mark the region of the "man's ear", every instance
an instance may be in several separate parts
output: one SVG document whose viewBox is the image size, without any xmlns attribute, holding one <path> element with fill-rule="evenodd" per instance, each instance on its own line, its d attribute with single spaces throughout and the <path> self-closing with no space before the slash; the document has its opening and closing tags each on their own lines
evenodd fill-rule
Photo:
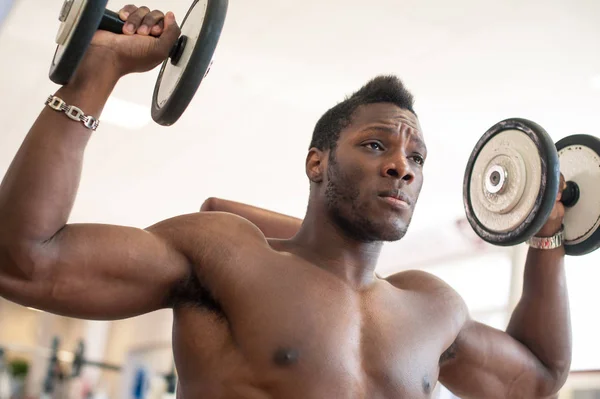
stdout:
<svg viewBox="0 0 600 399">
<path fill-rule="evenodd" d="M 309 151 L 307 155 L 306 162 L 306 173 L 310 181 L 314 183 L 321 183 L 326 169 L 326 161 L 327 151 L 323 151 L 319 149 L 313 147 Z"/>
</svg>

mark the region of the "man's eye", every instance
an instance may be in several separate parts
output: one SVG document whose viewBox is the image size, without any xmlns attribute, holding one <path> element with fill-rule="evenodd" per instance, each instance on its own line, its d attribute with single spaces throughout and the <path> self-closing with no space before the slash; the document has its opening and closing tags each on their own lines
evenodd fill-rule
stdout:
<svg viewBox="0 0 600 399">
<path fill-rule="evenodd" d="M 425 161 L 423 157 L 419 155 L 415 155 L 412 157 L 417 164 L 422 165 L 423 165 Z"/>
<path fill-rule="evenodd" d="M 364 145 L 368 147 L 371 149 L 381 151 L 383 150 L 383 146 L 380 144 L 376 142 L 370 142 L 372 143 L 367 143 Z"/>
</svg>

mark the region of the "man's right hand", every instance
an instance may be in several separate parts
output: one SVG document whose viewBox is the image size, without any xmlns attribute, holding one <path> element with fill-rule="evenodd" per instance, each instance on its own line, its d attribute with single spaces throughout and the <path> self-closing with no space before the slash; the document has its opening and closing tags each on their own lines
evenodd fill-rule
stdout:
<svg viewBox="0 0 600 399">
<path fill-rule="evenodd" d="M 124 27 L 123 34 L 115 34 L 107 31 L 99 30 L 95 35 L 76 73 L 75 78 L 88 77 L 96 75 L 99 69 L 110 68 L 115 77 L 119 78 L 130 73 L 146 72 L 154 68 L 167 59 L 171 50 L 177 41 L 181 32 L 173 14 L 169 12 L 165 15 L 160 11 L 151 11 L 146 7 L 138 7 L 129 4 L 118 12 L 122 20 L 126 22 Z"/>
<path fill-rule="evenodd" d="M 184 239 L 193 244 L 194 250 L 205 245 L 198 241 L 198 225 L 202 227 L 212 241 L 215 234 L 210 225 L 211 215 L 203 214 L 194 224 L 193 234 L 188 233 L 182 238 L 174 237 L 191 224 L 186 218 L 164 222 L 144 230 L 135 228 L 97 224 L 67 224 L 81 178 L 84 151 L 92 132 L 82 124 L 45 106 L 16 155 L 0 185 L 0 296 L 20 304 L 74 317 L 111 319 L 131 316 L 156 310 L 167 305 L 175 287 L 188 280 L 192 272 L 190 262 L 180 247 Z M 87 114 L 98 118 L 117 81 L 125 74 L 150 70 L 166 59 L 180 32 L 173 16 L 129 6 L 120 11 L 122 19 L 134 24 L 134 30 L 118 34 L 102 31 L 96 33 L 71 82 L 59 89 L 56 95 L 68 104 L 79 107 Z"/>
</svg>

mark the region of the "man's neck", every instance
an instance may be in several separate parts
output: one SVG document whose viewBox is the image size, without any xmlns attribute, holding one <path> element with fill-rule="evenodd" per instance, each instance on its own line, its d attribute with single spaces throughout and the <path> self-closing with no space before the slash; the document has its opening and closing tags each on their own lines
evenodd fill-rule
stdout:
<svg viewBox="0 0 600 399">
<path fill-rule="evenodd" d="M 366 243 L 355 240 L 348 235 L 325 214 L 309 211 L 304 219 L 301 227 L 297 234 L 291 239 L 291 243 L 296 247 L 300 255 L 317 266 L 330 272 L 357 289 L 365 288 L 371 284 L 376 276 L 374 272 L 382 246 L 381 242 Z"/>
</svg>

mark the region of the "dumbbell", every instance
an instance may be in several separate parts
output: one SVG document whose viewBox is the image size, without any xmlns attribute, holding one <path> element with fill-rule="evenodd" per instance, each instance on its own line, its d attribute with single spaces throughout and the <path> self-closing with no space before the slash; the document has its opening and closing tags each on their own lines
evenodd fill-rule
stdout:
<svg viewBox="0 0 600 399">
<path fill-rule="evenodd" d="M 107 370 L 111 371 L 120 372 L 123 366 L 111 364 L 105 362 L 93 361 L 86 359 L 85 354 L 85 343 L 80 340 L 75 351 L 73 360 L 72 365 L 70 378 L 76 378 L 80 377 L 84 366 L 90 366 L 99 368 L 103 370 Z"/>
<path fill-rule="evenodd" d="M 59 363 L 58 353 L 60 346 L 60 339 L 56 336 L 52 338 L 52 343 L 48 363 L 46 375 L 43 384 L 42 395 L 42 399 L 51 398 L 53 392 L 55 388 L 57 377 L 57 367 Z"/>
<path fill-rule="evenodd" d="M 477 235 L 487 242 L 501 246 L 510 246 L 523 243 L 536 234 L 547 221 L 555 204 L 559 188 L 561 172 L 566 182 L 566 188 L 562 192 L 561 201 L 565 207 L 565 215 L 563 220 L 565 252 L 569 255 L 583 255 L 600 248 L 600 139 L 590 135 L 579 134 L 566 137 L 554 143 L 548 133 L 539 125 L 527 119 L 510 118 L 493 125 L 477 142 L 468 160 L 463 181 L 463 201 L 467 219 Z"/>
<path fill-rule="evenodd" d="M 195 0 L 189 9 L 181 25 L 181 36 L 171 51 L 169 58 L 163 62 L 155 87 L 152 100 L 151 114 L 155 122 L 164 126 L 169 126 L 175 123 L 185 111 L 198 89 L 201 82 L 209 71 L 225 20 L 229 0 Z M 119 34 L 123 33 L 123 23 L 117 13 L 106 9 L 108 0 L 65 0 L 59 15 L 60 27 L 56 38 L 57 48 L 50 67 L 50 79 L 56 84 L 67 85 L 78 67 L 96 32 L 100 29 Z"/>
</svg>

